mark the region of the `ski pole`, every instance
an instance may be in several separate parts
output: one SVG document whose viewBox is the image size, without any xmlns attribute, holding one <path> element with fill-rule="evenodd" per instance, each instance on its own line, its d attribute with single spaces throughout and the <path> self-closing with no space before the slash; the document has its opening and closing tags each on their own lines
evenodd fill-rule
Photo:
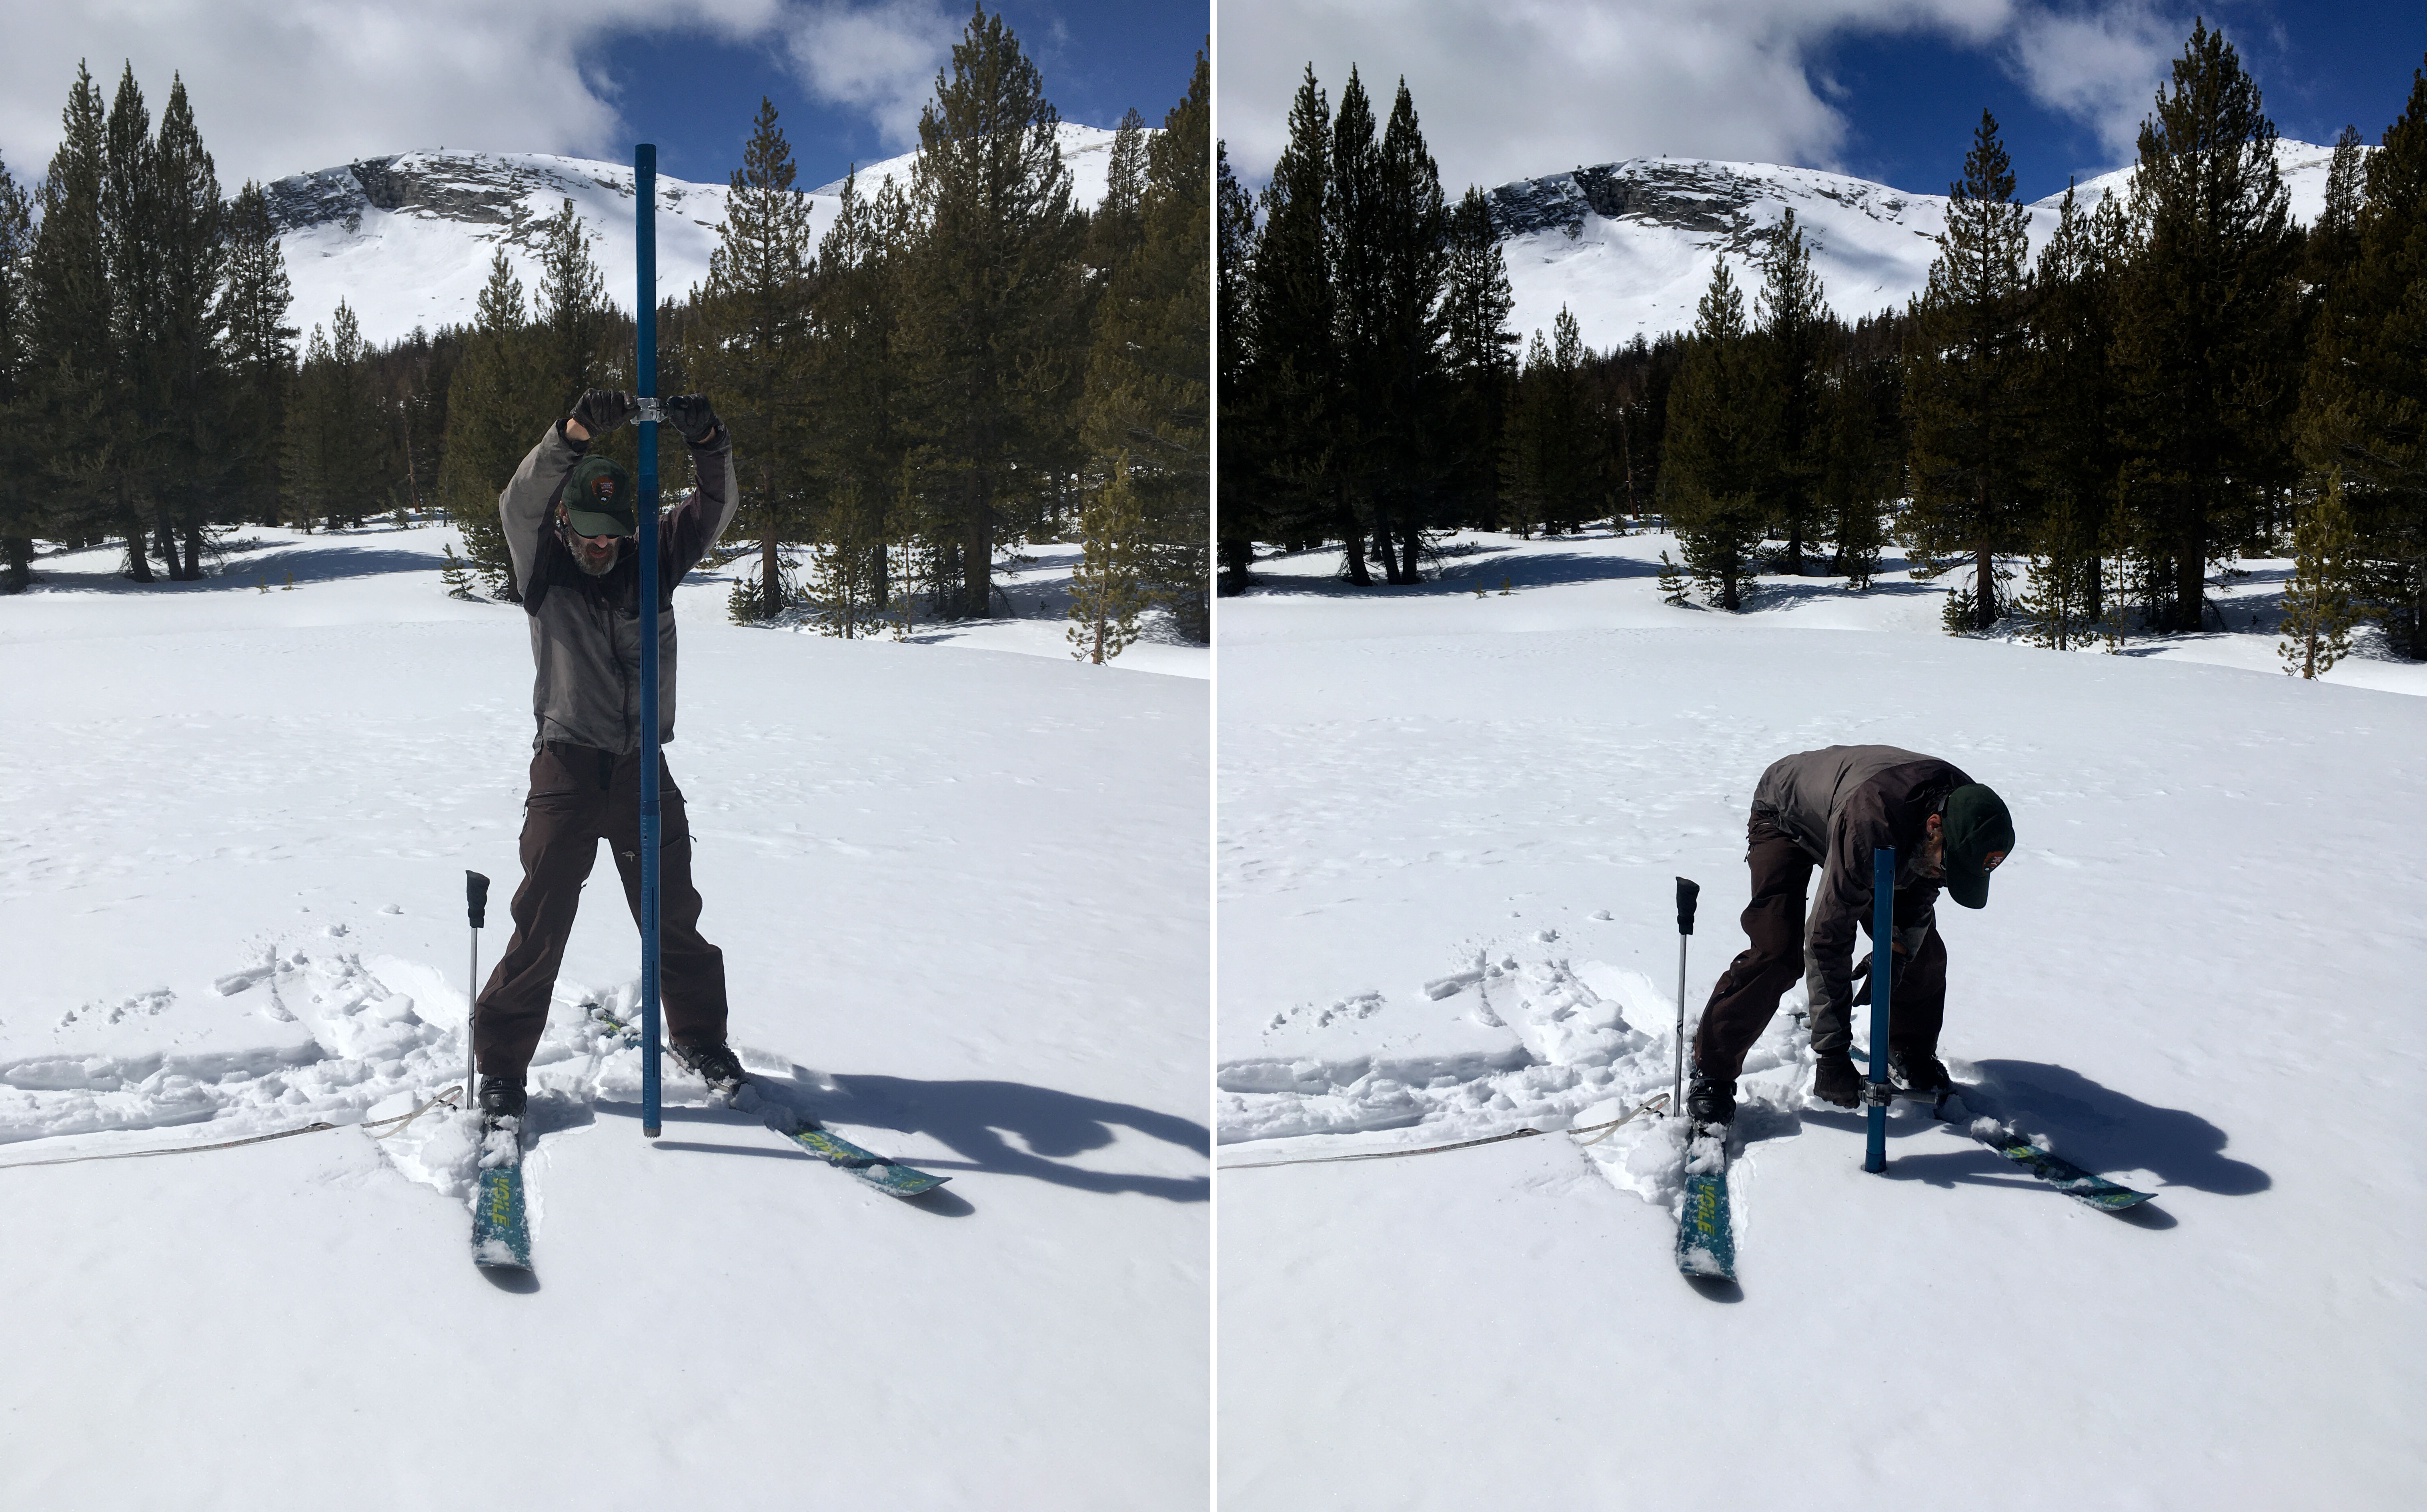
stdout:
<svg viewBox="0 0 2427 1512">
<path fill-rule="evenodd" d="M 660 739 L 658 719 L 660 668 L 658 540 L 658 427 L 661 412 L 656 400 L 654 197 L 656 158 L 655 144 L 638 144 L 635 156 L 637 296 L 636 396 L 642 403 L 638 431 L 639 542 L 641 639 L 640 720 L 642 727 L 639 821 L 642 909 L 643 1133 L 653 1140 L 660 1135 Z"/>
<path fill-rule="evenodd" d="M 484 923 L 485 903 L 490 879 L 483 874 L 466 870 L 466 896 L 468 919 L 471 931 L 470 960 L 467 977 L 467 1016 L 465 1035 L 465 1073 L 463 1107 L 468 1111 L 477 1106 L 475 1031 L 477 1023 L 478 976 L 478 935 Z"/>
<path fill-rule="evenodd" d="M 1873 946 L 1869 985 L 1871 990 L 1870 1074 L 1865 1098 L 1868 1105 L 1865 1172 L 1877 1174 L 1886 1170 L 1885 1144 L 1887 1106 L 1893 1095 L 1886 1077 L 1893 975 L 1894 901 L 1897 855 L 1893 848 L 1875 849 Z"/>
<path fill-rule="evenodd" d="M 1675 895 L 1680 943 L 1680 959 L 1677 996 L 1675 1081 L 1670 1109 L 1672 1115 L 1682 1113 L 1684 1106 L 1684 1061 L 1685 1053 L 1683 1030 L 1686 1008 L 1685 999 L 1687 941 L 1693 931 L 1693 922 L 1699 893 L 1699 884 L 1680 876 L 1676 880 Z"/>
</svg>

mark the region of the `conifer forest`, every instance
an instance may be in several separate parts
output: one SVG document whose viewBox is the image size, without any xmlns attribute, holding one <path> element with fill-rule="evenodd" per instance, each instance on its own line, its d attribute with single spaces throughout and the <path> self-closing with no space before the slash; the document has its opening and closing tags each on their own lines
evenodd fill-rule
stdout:
<svg viewBox="0 0 2427 1512">
<path fill-rule="evenodd" d="M 1446 197 L 1404 83 L 1384 116 L 1353 68 L 1334 106 L 1310 66 L 1268 184 L 1250 197 L 1217 147 L 1218 382 L 1224 428 L 1217 549 L 1224 593 L 1249 583 L 1257 548 L 1341 547 L 1343 577 L 1359 586 L 1424 581 L 1438 535 L 1461 528 L 1557 534 L 1591 524 L 1675 530 L 1682 557 L 1665 579 L 1672 596 L 1738 610 L 1763 577 L 1824 572 L 1861 592 L 1893 542 L 1919 576 L 1948 575 L 1945 627 L 1961 635 L 2001 626 L 2059 648 L 2123 631 L 2166 635 L 2217 624 L 2203 585 L 2240 557 L 2293 557 L 2284 621 L 2287 670 L 2314 676 L 2373 618 L 2391 655 L 2427 658 L 2427 73 L 2371 149 L 2348 126 L 2335 146 L 2323 213 L 2305 226 L 2290 219 L 2272 123 L 2234 47 L 2203 24 L 2192 30 L 2142 126 L 2130 191 L 2079 203 L 2070 189 L 2035 256 L 1996 121 L 1984 110 L 1961 170 L 1926 291 L 1904 307 L 1849 319 L 1832 310 L 1791 210 L 1753 258 L 1718 265 L 1690 330 L 1590 350 L 1568 312 L 1522 345 L 1490 205 L 1476 189 Z"/>
<path fill-rule="evenodd" d="M 997 571 L 1031 541 L 1083 544 L 1072 596 L 1091 618 L 1070 633 L 1103 660 L 1158 607 L 1181 640 L 1207 639 L 1211 561 L 1208 321 L 1212 157 L 1209 64 L 1201 52 L 1157 131 L 1132 107 L 1114 137 L 1109 193 L 1092 210 L 1076 204 L 1041 73 L 1001 19 L 977 11 L 920 116 L 916 170 L 871 193 L 847 180 L 841 216 L 814 239 L 791 149 L 772 103 L 759 104 L 706 281 L 659 308 L 659 393 L 707 392 L 737 438 L 734 618 L 790 617 L 839 636 L 1002 613 Z M 28 586 L 37 541 L 78 546 L 122 541 L 128 578 L 189 580 L 218 570 L 217 542 L 243 525 L 340 528 L 444 515 L 466 542 L 457 590 L 515 598 L 496 498 L 529 447 L 587 388 L 634 388 L 630 292 L 605 285 L 590 229 L 568 202 L 542 232 L 533 287 L 497 249 L 472 321 L 375 346 L 342 302 L 328 326 L 296 329 L 272 206 L 258 183 L 225 193 L 180 80 L 155 122 L 130 64 L 110 99 L 81 67 L 67 94 L 63 141 L 40 180 L 0 174 L 0 593 Z M 676 447 L 663 473 L 669 501 L 690 483 Z M 629 428 L 601 444 L 629 466 L 636 444 Z"/>
</svg>

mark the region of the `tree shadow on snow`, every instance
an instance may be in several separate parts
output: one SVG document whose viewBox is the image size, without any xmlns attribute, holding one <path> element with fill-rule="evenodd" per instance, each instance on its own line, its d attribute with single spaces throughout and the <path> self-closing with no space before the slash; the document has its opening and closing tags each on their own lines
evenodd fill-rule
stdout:
<svg viewBox="0 0 2427 1512">
<path fill-rule="evenodd" d="M 117 564 L 90 569 L 49 568 L 40 573 L 36 587 L 53 593 L 164 595 L 168 594 L 284 592 L 290 580 L 296 587 L 395 574 L 433 574 L 442 563 L 426 551 L 350 543 L 346 538 L 354 532 L 343 532 L 322 545 L 280 543 L 210 566 L 200 580 L 171 581 L 155 565 L 156 580 L 143 584 L 123 577 Z M 366 537 L 393 532 L 366 530 Z"/>
</svg>

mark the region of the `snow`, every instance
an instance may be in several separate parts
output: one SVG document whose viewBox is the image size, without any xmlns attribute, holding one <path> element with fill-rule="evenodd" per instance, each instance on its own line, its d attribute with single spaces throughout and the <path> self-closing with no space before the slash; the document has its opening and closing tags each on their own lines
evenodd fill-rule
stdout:
<svg viewBox="0 0 2427 1512">
<path fill-rule="evenodd" d="M 338 167 L 293 176 L 270 187 L 294 193 L 314 188 L 350 209 L 341 216 L 286 229 L 280 238 L 293 294 L 288 321 L 303 332 L 329 324 L 341 299 L 351 306 L 366 340 L 377 346 L 403 339 L 415 329 L 470 324 L 496 250 L 501 242 L 529 299 L 542 282 L 535 243 L 538 227 L 569 199 L 595 238 L 592 250 L 611 304 L 629 310 L 637 285 L 633 165 L 543 154 L 453 153 L 419 150 L 383 160 L 388 173 L 425 186 L 421 194 L 393 211 L 366 203 L 350 170 Z M 726 212 L 728 186 L 688 182 L 660 173 L 657 178 L 657 288 L 660 299 L 682 299 L 705 280 Z M 1091 208 L 1107 193 L 1112 130 L 1063 122 L 1056 131 L 1073 177 L 1073 203 Z M 906 194 L 916 152 L 862 168 L 857 191 L 872 197 L 882 180 L 898 179 Z M 841 180 L 808 192 L 812 238 L 822 238 L 839 213 Z M 427 201 L 458 199 L 453 215 Z"/>
<path fill-rule="evenodd" d="M 1944 1057 L 1963 1092 L 1945 1124 L 1905 1099 L 1890 1113 L 1886 1175 L 1863 1174 L 1865 1115 L 1811 1103 L 1798 986 L 1747 1060 L 1730 1176 L 1737 1284 L 1686 1281 L 1674 1260 L 1685 1158 L 1677 1118 L 1643 1116 L 1595 1145 L 1552 1136 L 1408 1158 L 1219 1176 L 1220 1474 L 1225 1508 L 1451 1508 L 1501 1503 L 1513 1484 L 1540 1504 L 1860 1506 L 1943 1483 L 1981 1507 L 2411 1506 L 2427 1494 L 2427 1456 L 2405 1414 L 2427 1388 L 2427 1174 L 2408 1132 L 2427 1054 L 2418 984 L 2427 974 L 2427 868 L 2405 841 L 2427 819 L 2427 668 L 2369 656 L 2307 684 L 2276 670 L 2271 629 L 2284 562 L 2213 585 L 2231 632 L 2068 654 L 1937 631 L 1940 593 L 1892 559 L 1867 594 L 1828 578 L 1767 578 L 1746 615 L 1663 605 L 1655 575 L 1665 535 L 1452 539 L 1434 582 L 1358 592 L 1334 582 L 1337 551 L 1259 561 L 1260 589 L 1221 604 L 1216 1140 L 1223 1167 L 1596 1125 L 1672 1089 L 1678 964 L 1672 878 L 1703 886 L 1685 975 L 1689 1021 L 1737 949 L 1746 803 L 1770 759 L 1833 741 L 1884 741 L 1946 756 L 2006 796 L 2020 837 L 1984 911 L 1940 907 L 1951 962 Z M 2015 1133 L 2156 1199 L 2123 1216 L 2086 1208 L 1974 1141 Z"/>
<path fill-rule="evenodd" d="M 1845 320 L 1901 308 L 1924 291 L 1950 202 L 1945 194 L 1916 193 L 1833 172 L 1788 166 L 1693 159 L 1631 159 L 1579 173 L 1604 175 L 1636 190 L 1624 214 L 1611 218 L 1588 207 L 1572 173 L 1515 182 L 1491 192 L 1503 205 L 1556 206 L 1563 222 L 1504 237 L 1502 248 L 1513 300 L 1509 327 L 1523 335 L 1549 332 L 1561 306 L 1571 309 L 1586 345 L 1601 350 L 1691 329 L 1718 261 L 1728 259 L 1751 318 L 1761 281 L 1758 258 L 1787 209 L 1795 212 L 1829 304 Z M 2306 224 L 2321 212 L 2332 147 L 2285 139 L 2276 149 L 2294 219 Z M 2126 193 L 2136 170 L 2128 167 L 2084 182 L 2077 189 L 2077 207 L 2085 214 L 2109 193 Z M 2028 205 L 2032 254 L 2054 235 L 2061 194 Z"/>
<path fill-rule="evenodd" d="M 251 528 L 204 582 L 138 587 L 112 577 L 115 552 L 43 550 L 33 593 L 0 601 L 0 1164 L 208 1144 L 328 1121 L 338 1129 L 215 1152 L 0 1170 L 13 1243 L 0 1247 L 12 1366 L 0 1385 L 0 1505 L 116 1507 L 642 1506 L 732 1491 L 796 1504 L 916 1507 L 1195 1505 L 1206 1481 L 1209 1198 L 1205 1092 L 1207 653 L 1151 646 L 1181 676 L 1073 664 L 1053 626 L 1016 622 L 911 644 L 739 628 L 723 618 L 730 573 L 703 571 L 679 590 L 683 703 L 669 762 L 690 803 L 709 935 L 725 949 L 736 1046 L 768 1099 L 726 1109 L 669 1061 L 662 1141 L 638 1134 L 637 1056 L 578 1010 L 636 1002 L 638 951 L 611 872 L 578 919 L 533 1077 L 527 1175 L 536 1280 L 519 1288 L 471 1264 L 468 1199 L 481 1153 L 466 1116 L 443 1106 L 376 1140 L 357 1125 L 405 1115 L 462 1078 L 467 868 L 496 879 L 480 949 L 483 975 L 505 945 L 529 738 L 529 648 L 518 610 L 445 597 L 436 572 L 450 530 L 379 528 L 310 535 Z M 876 1152 L 953 1179 L 939 1193 L 904 1204 L 814 1161 L 767 1127 L 796 1111 Z M 1025 609 L 1047 594 L 1048 563 L 1025 570 Z"/>
</svg>

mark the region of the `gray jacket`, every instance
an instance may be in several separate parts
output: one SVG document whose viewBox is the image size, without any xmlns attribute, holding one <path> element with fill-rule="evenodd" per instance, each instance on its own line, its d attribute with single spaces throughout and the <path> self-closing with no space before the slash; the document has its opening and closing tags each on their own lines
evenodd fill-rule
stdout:
<svg viewBox="0 0 2427 1512">
<path fill-rule="evenodd" d="M 554 507 L 559 491 L 587 447 L 566 439 L 561 421 L 532 448 L 498 498 L 499 514 L 528 617 L 535 666 L 535 743 L 568 743 L 620 754 L 640 749 L 640 589 L 637 547 L 627 543 L 613 569 L 595 579 L 579 570 L 555 524 Z M 658 546 L 660 675 L 659 736 L 661 742 L 673 739 L 676 708 L 676 635 L 672 610 L 672 589 L 702 558 L 732 520 L 738 496 L 728 432 L 721 426 L 711 446 L 690 448 L 699 486 L 660 514 Z"/>
<path fill-rule="evenodd" d="M 1910 954 L 1918 951 L 1934 924 L 1934 902 L 1942 884 L 1918 872 L 1928 819 L 1952 789 L 1972 780 L 1946 761 L 1885 745 L 1835 746 L 1783 757 L 1765 771 L 1751 805 L 1754 815 L 1766 817 L 1822 869 L 1805 928 L 1806 987 L 1815 1025 L 1847 1023 L 1852 999 L 1851 964 L 1858 929 L 1872 919 L 1874 849 L 1893 847 L 1897 853 L 1895 941 Z"/>
</svg>

